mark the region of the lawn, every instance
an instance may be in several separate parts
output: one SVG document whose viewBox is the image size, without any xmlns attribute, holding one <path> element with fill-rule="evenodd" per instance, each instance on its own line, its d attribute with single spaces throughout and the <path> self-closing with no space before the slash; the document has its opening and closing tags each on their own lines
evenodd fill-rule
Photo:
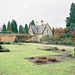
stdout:
<svg viewBox="0 0 75 75">
<path fill-rule="evenodd" d="M 6 52 L 0 53 L 0 75 L 75 75 L 75 60 L 63 62 L 61 63 L 53 64 L 39 65 L 39 66 L 34 64 L 30 62 L 23 58 L 33 57 L 42 56 L 43 56 L 58 55 L 59 53 L 52 52 L 48 51 L 38 50 L 37 47 L 41 47 L 41 45 L 23 44 L 25 45 L 16 45 L 10 44 L 12 45 L 2 45 L 5 47 L 11 50 L 9 51 L 11 52 Z"/>
</svg>

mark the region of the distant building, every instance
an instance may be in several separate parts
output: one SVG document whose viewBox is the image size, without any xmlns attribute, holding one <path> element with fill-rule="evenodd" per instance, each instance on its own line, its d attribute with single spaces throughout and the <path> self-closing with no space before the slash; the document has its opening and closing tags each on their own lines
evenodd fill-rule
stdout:
<svg viewBox="0 0 75 75">
<path fill-rule="evenodd" d="M 30 25 L 29 32 L 30 36 L 32 36 L 32 40 L 35 40 L 40 41 L 41 38 L 45 36 L 51 36 L 49 37 L 53 36 L 52 31 L 49 25 L 50 24 L 43 24 L 43 19 L 41 22 L 41 25 L 38 25 L 38 22 L 36 22 L 36 25 Z"/>
</svg>

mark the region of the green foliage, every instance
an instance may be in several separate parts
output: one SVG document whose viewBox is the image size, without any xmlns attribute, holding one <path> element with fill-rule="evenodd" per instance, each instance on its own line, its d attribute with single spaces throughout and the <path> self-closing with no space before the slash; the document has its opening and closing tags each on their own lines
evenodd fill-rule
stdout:
<svg viewBox="0 0 75 75">
<path fill-rule="evenodd" d="M 6 31 L 6 26 L 7 25 L 3 24 L 2 31 Z"/>
<path fill-rule="evenodd" d="M 19 27 L 19 33 L 23 34 L 24 32 L 23 26 L 21 24 Z"/>
<path fill-rule="evenodd" d="M 75 57 L 75 52 L 71 52 L 69 55 L 69 56 L 74 57 Z"/>
<path fill-rule="evenodd" d="M 75 53 L 75 49 L 74 47 L 74 51 Z"/>
<path fill-rule="evenodd" d="M 6 42 L 3 44 L 12 44 L 10 42 Z"/>
<path fill-rule="evenodd" d="M 74 27 L 75 27 L 75 4 L 73 3 L 71 4 L 70 13 L 70 17 L 67 18 L 67 23 L 66 27 L 72 32 Z"/>
<path fill-rule="evenodd" d="M 53 35 L 54 37 L 55 28 L 54 30 L 54 26 L 52 30 Z"/>
<path fill-rule="evenodd" d="M 69 38 L 71 33 L 72 32 L 68 32 L 61 37 L 63 38 Z"/>
<path fill-rule="evenodd" d="M 18 43 L 18 41 L 15 37 L 14 43 Z"/>
<path fill-rule="evenodd" d="M 9 20 L 7 27 L 7 31 L 13 32 L 12 31 L 12 27 L 10 22 Z"/>
<path fill-rule="evenodd" d="M 12 32 L 17 33 L 18 33 L 17 24 L 15 20 L 12 20 L 11 24 L 12 28 Z"/>
<path fill-rule="evenodd" d="M 25 28 L 23 29 L 25 29 L 25 33 L 28 34 L 28 31 L 29 29 L 27 24 L 25 24 Z"/>
<path fill-rule="evenodd" d="M 10 50 L 8 49 L 6 49 L 0 45 L 0 52 L 10 52 Z"/>
<path fill-rule="evenodd" d="M 0 32 L 0 33 L 7 34 L 12 34 L 12 32 L 8 31 L 4 31 Z"/>
<path fill-rule="evenodd" d="M 61 39 L 59 36 L 54 36 L 52 37 L 43 37 L 41 40 L 41 42 L 45 42 L 45 41 L 49 44 L 55 44 L 60 43 Z"/>
</svg>

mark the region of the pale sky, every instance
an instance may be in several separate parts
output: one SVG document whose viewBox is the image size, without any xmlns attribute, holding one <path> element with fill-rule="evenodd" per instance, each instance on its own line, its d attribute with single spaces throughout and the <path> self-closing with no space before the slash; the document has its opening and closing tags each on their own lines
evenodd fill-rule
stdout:
<svg viewBox="0 0 75 75">
<path fill-rule="evenodd" d="M 64 28 L 66 26 L 65 19 L 66 21 L 66 17 L 68 17 L 70 12 L 70 6 L 73 1 L 75 4 L 75 0 L 0 0 L 0 27 L 2 27 L 2 26 L 5 22 L 6 26 L 8 21 L 12 21 L 12 19 L 15 19 L 17 22 L 18 27 L 19 25 L 23 25 L 24 26 L 26 24 L 30 24 L 28 23 L 32 20 L 35 20 L 35 22 L 38 21 L 39 25 L 41 20 L 45 21 L 44 22 L 44 23 L 48 23 L 52 29 L 52 27 L 53 27 L 57 28 L 55 27 L 60 27 Z"/>
</svg>

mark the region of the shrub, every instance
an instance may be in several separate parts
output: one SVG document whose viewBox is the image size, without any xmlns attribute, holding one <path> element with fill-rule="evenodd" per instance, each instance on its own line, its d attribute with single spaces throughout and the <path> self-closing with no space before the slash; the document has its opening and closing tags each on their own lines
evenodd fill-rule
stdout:
<svg viewBox="0 0 75 75">
<path fill-rule="evenodd" d="M 54 47 L 54 50 L 59 50 L 58 47 Z"/>
<path fill-rule="evenodd" d="M 0 44 L 3 44 L 3 42 L 0 42 Z"/>
<path fill-rule="evenodd" d="M 64 49 L 60 50 L 63 51 L 67 51 Z"/>
<path fill-rule="evenodd" d="M 50 57 L 49 59 L 48 57 L 48 61 L 56 62 L 57 60 L 57 58 L 55 57 Z"/>
<path fill-rule="evenodd" d="M 36 60 L 35 61 L 35 62 L 40 63 L 46 63 L 46 60 L 42 59 L 38 59 Z"/>
<path fill-rule="evenodd" d="M 2 46 L 0 44 L 0 49 L 2 49 Z"/>
<path fill-rule="evenodd" d="M 44 56 L 40 56 L 40 57 L 37 58 L 39 59 L 48 59 Z"/>
<path fill-rule="evenodd" d="M 0 52 L 10 52 L 10 50 L 8 49 L 3 48 L 0 44 Z"/>
<path fill-rule="evenodd" d="M 12 44 L 9 42 L 5 42 L 5 44 Z"/>
<path fill-rule="evenodd" d="M 18 43 L 18 41 L 15 37 L 14 43 Z"/>
<path fill-rule="evenodd" d="M 75 49 L 74 47 L 74 51 L 75 53 Z"/>
<path fill-rule="evenodd" d="M 10 50 L 8 49 L 0 49 L 0 52 L 10 52 Z"/>
<path fill-rule="evenodd" d="M 34 59 L 34 57 L 29 58 L 32 59 Z"/>
<path fill-rule="evenodd" d="M 75 52 L 71 52 L 69 55 L 69 56 L 74 57 L 75 57 Z"/>
</svg>

